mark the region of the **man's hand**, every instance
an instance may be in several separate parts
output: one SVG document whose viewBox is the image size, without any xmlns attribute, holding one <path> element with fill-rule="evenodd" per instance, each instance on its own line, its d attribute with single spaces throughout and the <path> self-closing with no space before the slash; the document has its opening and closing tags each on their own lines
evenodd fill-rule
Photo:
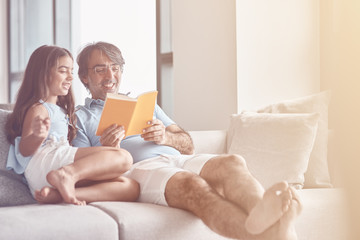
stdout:
<svg viewBox="0 0 360 240">
<path fill-rule="evenodd" d="M 39 139 L 46 139 L 47 135 L 48 137 L 48 132 L 50 128 L 50 118 L 48 117 L 44 118 L 39 115 L 32 119 L 31 125 L 32 135 Z"/>
<path fill-rule="evenodd" d="M 140 136 L 146 141 L 152 141 L 159 145 L 161 144 L 165 144 L 167 139 L 166 132 L 166 128 L 163 123 L 163 122 L 157 119 L 153 119 L 155 120 L 149 121 L 149 125 L 152 125 L 143 130 L 143 134 Z"/>
<path fill-rule="evenodd" d="M 192 140 L 189 134 L 179 127 L 178 125 L 174 124 L 165 127 L 162 121 L 157 119 L 155 119 L 149 122 L 150 126 L 146 128 L 141 136 L 145 141 L 152 141 L 159 145 L 166 145 L 174 148 L 178 150 L 182 154 L 193 154 L 194 148 Z"/>
<path fill-rule="evenodd" d="M 100 142 L 102 145 L 103 146 L 120 147 L 120 143 L 123 139 L 125 136 L 125 132 L 123 126 L 119 126 L 116 124 L 114 124 L 112 125 L 106 129 L 104 131 L 100 138 Z"/>
</svg>

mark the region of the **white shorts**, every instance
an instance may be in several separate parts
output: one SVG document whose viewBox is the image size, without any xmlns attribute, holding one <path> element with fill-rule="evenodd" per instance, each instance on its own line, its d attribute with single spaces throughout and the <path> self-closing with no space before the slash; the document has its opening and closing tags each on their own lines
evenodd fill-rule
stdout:
<svg viewBox="0 0 360 240">
<path fill-rule="evenodd" d="M 125 173 L 124 176 L 134 179 L 140 184 L 140 195 L 137 201 L 142 202 L 151 203 L 168 206 L 165 197 L 165 188 L 168 181 L 175 173 L 183 171 L 188 171 L 199 175 L 206 162 L 218 155 L 208 154 L 199 154 L 197 155 L 183 155 L 177 156 L 163 155 L 138 162 L 132 166 L 130 170 Z"/>
<path fill-rule="evenodd" d="M 78 148 L 70 146 L 68 142 L 64 138 L 58 141 L 51 139 L 46 141 L 44 146 L 43 146 L 34 154 L 25 170 L 24 175 L 28 183 L 28 185 L 33 196 L 34 196 L 35 190 L 39 190 L 45 186 L 51 186 L 47 181 L 46 177 L 49 172 L 53 170 L 61 168 L 63 166 L 68 165 L 74 162 L 74 159 L 77 149 Z"/>
</svg>

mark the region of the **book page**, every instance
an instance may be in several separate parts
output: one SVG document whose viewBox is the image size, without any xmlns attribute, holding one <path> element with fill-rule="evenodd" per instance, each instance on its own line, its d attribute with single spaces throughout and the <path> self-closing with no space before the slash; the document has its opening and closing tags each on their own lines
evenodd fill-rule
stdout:
<svg viewBox="0 0 360 240">
<path fill-rule="evenodd" d="M 143 129 L 149 126 L 147 122 L 152 120 L 158 91 L 153 91 L 151 92 L 147 92 L 139 96 L 138 95 L 138 99 L 133 115 L 132 120 L 129 127 L 128 131 L 126 132 L 126 136 L 138 134 L 141 134 Z"/>
<path fill-rule="evenodd" d="M 109 96 L 108 96 L 105 102 L 104 108 L 102 113 L 96 134 L 98 137 L 102 134 L 104 130 L 110 126 L 115 123 L 118 125 L 123 125 L 126 131 L 130 123 L 135 107 L 136 103 L 136 101 L 132 101 L 115 99 Z"/>
<path fill-rule="evenodd" d="M 151 92 L 147 92 L 137 97 L 139 98 L 132 98 L 125 95 L 120 95 L 116 94 L 108 93 L 105 102 L 104 107 L 96 133 L 97 136 L 100 136 L 104 130 L 113 124 L 121 125 L 124 126 L 126 136 L 138 134 L 141 134 L 143 129 L 148 126 L 147 122 L 153 118 L 153 114 L 156 102 L 157 91 L 153 91 Z"/>
</svg>

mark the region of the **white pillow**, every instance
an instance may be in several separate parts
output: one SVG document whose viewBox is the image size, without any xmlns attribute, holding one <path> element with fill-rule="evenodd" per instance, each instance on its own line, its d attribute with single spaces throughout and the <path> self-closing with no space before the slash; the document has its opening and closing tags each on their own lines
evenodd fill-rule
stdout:
<svg viewBox="0 0 360 240">
<path fill-rule="evenodd" d="M 275 114 L 261 113 L 245 112 L 238 115 L 232 115 L 230 123 L 228 138 L 228 153 L 233 154 L 238 154 L 244 157 L 250 172 L 258 179 L 265 189 L 278 182 L 285 180 L 291 185 L 297 188 L 302 188 L 304 181 L 304 174 L 307 168 L 310 155 L 315 139 L 319 115 L 315 113 L 313 114 Z"/>
<path fill-rule="evenodd" d="M 318 128 L 314 145 L 310 158 L 308 168 L 305 174 L 305 188 L 324 187 L 332 187 L 329 173 L 327 157 L 328 147 L 328 106 L 330 101 L 331 93 L 330 91 L 325 91 L 320 93 L 304 97 L 269 105 L 258 111 L 258 112 L 275 113 L 319 113 L 320 117 L 319 119 Z"/>
</svg>

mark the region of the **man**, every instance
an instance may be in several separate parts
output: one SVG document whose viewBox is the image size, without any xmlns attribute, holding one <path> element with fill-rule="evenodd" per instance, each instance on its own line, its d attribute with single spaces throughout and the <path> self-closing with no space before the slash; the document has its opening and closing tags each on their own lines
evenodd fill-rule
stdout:
<svg viewBox="0 0 360 240">
<path fill-rule="evenodd" d="M 295 191 L 284 182 L 276 184 L 265 192 L 263 188 L 254 177 L 250 174 L 242 157 L 235 155 L 191 155 L 195 150 L 190 136 L 175 123 L 157 105 L 154 112 L 154 118 L 141 135 L 130 136 L 124 139 L 124 127 L 114 125 L 105 130 L 102 136 L 94 136 L 96 130 L 107 93 L 117 93 L 120 85 L 124 62 L 121 52 L 116 46 L 103 42 L 97 42 L 86 46 L 79 54 L 77 60 L 79 67 L 79 77 L 93 97 L 86 99 L 86 103 L 77 110 L 79 132 L 72 145 L 79 147 L 97 146 L 101 145 L 120 147 L 127 150 L 132 154 L 135 164 L 125 175 L 139 182 L 141 191 L 138 201 L 159 204 L 187 210 L 198 216 L 210 229 L 226 237 L 244 239 L 296 239 L 296 234 L 294 230 L 293 221 L 300 212 L 301 206 Z"/>
</svg>

